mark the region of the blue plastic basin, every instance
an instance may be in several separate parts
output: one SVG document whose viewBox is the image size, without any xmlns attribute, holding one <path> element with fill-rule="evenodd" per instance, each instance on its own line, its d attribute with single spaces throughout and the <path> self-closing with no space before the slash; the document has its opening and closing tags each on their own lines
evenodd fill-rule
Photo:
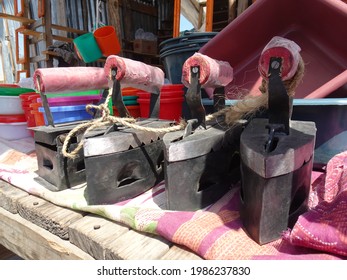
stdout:
<svg viewBox="0 0 347 280">
<path fill-rule="evenodd" d="M 86 110 L 86 105 L 79 105 L 75 106 L 61 106 L 51 107 L 50 109 L 52 114 L 53 120 L 55 124 L 72 122 L 86 120 L 92 119 L 92 115 L 89 114 Z M 48 125 L 48 122 L 46 116 L 44 112 L 45 112 L 43 107 L 39 107 L 39 112 L 43 112 L 45 124 Z"/>
</svg>

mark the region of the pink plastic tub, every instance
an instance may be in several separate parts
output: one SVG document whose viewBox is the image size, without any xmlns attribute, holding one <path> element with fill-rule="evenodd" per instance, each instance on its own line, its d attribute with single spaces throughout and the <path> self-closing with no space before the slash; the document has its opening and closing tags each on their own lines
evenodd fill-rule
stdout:
<svg viewBox="0 0 347 280">
<path fill-rule="evenodd" d="M 267 43 L 275 36 L 281 36 L 295 41 L 302 49 L 301 54 L 304 60 L 306 68 L 305 75 L 296 92 L 296 98 L 347 97 L 347 4 L 339 0 L 257 0 L 240 16 L 233 21 L 198 51 L 215 59 L 228 61 L 234 69 L 234 78 L 232 85 L 236 93 L 240 89 L 252 90 L 252 94 L 259 94 L 260 76 L 257 69 L 260 53 Z"/>
</svg>

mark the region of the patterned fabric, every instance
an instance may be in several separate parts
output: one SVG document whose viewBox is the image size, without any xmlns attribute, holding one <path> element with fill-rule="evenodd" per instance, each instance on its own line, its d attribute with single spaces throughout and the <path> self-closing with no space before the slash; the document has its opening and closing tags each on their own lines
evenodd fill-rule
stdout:
<svg viewBox="0 0 347 280">
<path fill-rule="evenodd" d="M 252 240 L 243 229 L 239 214 L 239 186 L 233 186 L 231 190 L 217 202 L 207 208 L 193 212 L 162 210 L 166 200 L 165 184 L 161 183 L 145 193 L 135 198 L 112 205 L 102 205 L 94 206 L 88 205 L 84 197 L 85 185 L 57 192 L 51 192 L 35 181 L 37 165 L 35 155 L 28 147 L 28 140 L 25 141 L 25 150 L 19 143 L 8 143 L 0 140 L 0 178 L 28 192 L 61 206 L 97 214 L 122 223 L 140 231 L 154 233 L 162 236 L 172 242 L 186 246 L 205 259 L 288 259 L 345 259 L 347 255 L 347 213 L 346 209 L 347 195 L 347 152 L 343 152 L 332 159 L 327 166 L 326 173 L 312 172 L 312 190 L 310 196 L 310 210 L 301 216 L 293 229 L 285 232 L 283 238 L 261 246 Z"/>
</svg>

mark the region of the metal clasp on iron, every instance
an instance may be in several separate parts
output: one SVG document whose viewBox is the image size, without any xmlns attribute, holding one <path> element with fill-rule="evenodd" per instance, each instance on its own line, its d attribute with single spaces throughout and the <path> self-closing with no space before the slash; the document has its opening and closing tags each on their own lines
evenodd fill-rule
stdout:
<svg viewBox="0 0 347 280">
<path fill-rule="evenodd" d="M 269 124 L 265 127 L 269 130 L 269 135 L 267 140 L 264 146 L 266 152 L 269 153 L 275 149 L 278 141 L 277 135 L 289 135 L 290 128 L 289 123 L 290 119 L 291 105 L 292 104 L 289 96 L 281 78 L 282 58 L 276 57 L 271 57 L 269 66 L 268 95 L 268 104 Z"/>
<path fill-rule="evenodd" d="M 191 72 L 190 79 L 191 79 L 189 87 L 186 94 L 186 101 L 188 105 L 191 112 L 192 119 L 188 121 L 187 127 L 184 133 L 184 137 L 189 135 L 196 129 L 200 126 L 206 129 L 206 119 L 205 121 L 206 114 L 205 109 L 202 103 L 201 96 L 201 85 L 199 80 L 200 76 L 200 66 L 192 66 L 190 70 Z"/>
</svg>

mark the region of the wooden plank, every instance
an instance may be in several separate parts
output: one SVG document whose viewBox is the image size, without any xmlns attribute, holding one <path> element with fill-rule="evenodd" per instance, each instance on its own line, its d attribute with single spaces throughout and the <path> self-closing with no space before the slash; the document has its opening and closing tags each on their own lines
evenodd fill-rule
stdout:
<svg viewBox="0 0 347 280">
<path fill-rule="evenodd" d="M 1 208 L 0 209 L 0 243 L 14 253 L 24 259 L 43 260 L 61 260 L 65 259 L 70 260 L 76 260 L 80 259 L 89 260 L 93 259 L 92 257 L 68 241 L 63 240 L 38 226 L 31 223 L 17 214 L 13 214 Z"/>
<path fill-rule="evenodd" d="M 69 209 L 60 207 L 42 199 L 31 195 L 18 200 L 17 208 L 20 215 L 27 220 L 41 227 L 58 236 L 63 239 L 69 239 L 68 229 L 69 225 L 75 221 L 83 217 L 82 213 Z"/>
<path fill-rule="evenodd" d="M 43 39 L 43 35 L 44 33 L 28 29 L 22 29 L 20 32 L 25 35 L 29 35 L 32 36 L 37 37 L 42 40 Z"/>
<path fill-rule="evenodd" d="M 129 228 L 99 216 L 93 215 L 88 215 L 83 218 L 73 223 L 69 226 L 69 238 L 70 242 L 80 248 L 84 251 L 92 256 L 96 259 L 105 259 L 105 255 L 106 249 L 109 245 L 111 243 L 122 235 L 129 231 Z"/>
<path fill-rule="evenodd" d="M 45 24 L 44 22 L 44 18 L 39 18 L 39 19 L 34 22 L 34 23 L 30 25 L 30 29 L 32 30 L 36 30 L 35 29 L 40 27 L 44 25 Z"/>
<path fill-rule="evenodd" d="M 140 233 L 136 231 L 131 230 L 115 240 L 111 242 L 106 250 L 105 258 L 108 259 L 140 260 L 152 260 L 159 259 L 163 256 L 169 251 L 169 247 L 171 243 L 163 238 L 152 234 L 146 233 Z"/>
<path fill-rule="evenodd" d="M 52 35 L 52 39 L 55 40 L 66 42 L 71 43 L 73 42 L 73 39 L 71 38 L 69 38 L 61 36 L 56 35 Z M 47 44 L 47 46 L 51 46 L 49 45 Z"/>
<path fill-rule="evenodd" d="M 19 258 L 16 255 L 5 247 L 0 244 L 0 260 L 6 260 L 15 259 L 16 257 Z"/>
<path fill-rule="evenodd" d="M 189 250 L 189 249 L 174 245 L 170 249 L 161 259 L 162 260 L 203 260 L 203 258 L 202 258 L 193 252 Z"/>
<path fill-rule="evenodd" d="M 237 12 L 237 16 L 241 15 L 248 7 L 248 0 L 239 0 L 238 3 Z"/>
<path fill-rule="evenodd" d="M 2 180 L 0 180 L 0 207 L 1 207 L 10 212 L 14 214 L 18 214 L 17 205 L 17 201 L 20 199 L 29 195 L 28 193 Z"/>
<path fill-rule="evenodd" d="M 31 56 L 30 61 L 31 63 L 35 63 L 43 61 L 47 61 L 48 60 L 48 56 L 46 55 L 40 55 L 32 57 Z"/>
<path fill-rule="evenodd" d="M 156 7 L 148 5 L 146 5 L 136 1 L 122 0 L 117 0 L 119 6 L 129 5 L 130 9 L 134 11 L 156 17 L 158 16 L 158 12 Z M 116 2 L 115 5 L 117 5 Z M 127 3 L 122 3 L 125 2 Z"/>
<path fill-rule="evenodd" d="M 122 36 L 121 24 L 119 7 L 118 2 L 118 0 L 109 0 L 108 3 L 108 14 L 109 24 L 114 27 L 115 27 L 116 33 L 117 39 L 118 37 L 119 42 L 121 42 Z"/>
<path fill-rule="evenodd" d="M 208 32 L 212 32 L 213 26 L 213 16 L 214 4 L 214 0 L 209 0 L 211 1 L 207 1 L 206 6 L 206 24 L 205 31 Z"/>
<path fill-rule="evenodd" d="M 237 0 L 229 0 L 228 18 L 228 22 L 230 22 L 234 20 L 237 16 Z"/>
<path fill-rule="evenodd" d="M 3 18 L 9 20 L 18 21 L 24 24 L 30 24 L 35 23 L 35 20 L 34 19 L 30 19 L 25 17 L 16 16 L 0 12 L 0 18 Z"/>
<path fill-rule="evenodd" d="M 79 34 L 84 34 L 88 32 L 84 30 L 81 30 L 73 28 L 62 26 L 54 24 L 51 25 L 52 29 L 56 29 L 57 30 L 69 32 Z"/>
</svg>

